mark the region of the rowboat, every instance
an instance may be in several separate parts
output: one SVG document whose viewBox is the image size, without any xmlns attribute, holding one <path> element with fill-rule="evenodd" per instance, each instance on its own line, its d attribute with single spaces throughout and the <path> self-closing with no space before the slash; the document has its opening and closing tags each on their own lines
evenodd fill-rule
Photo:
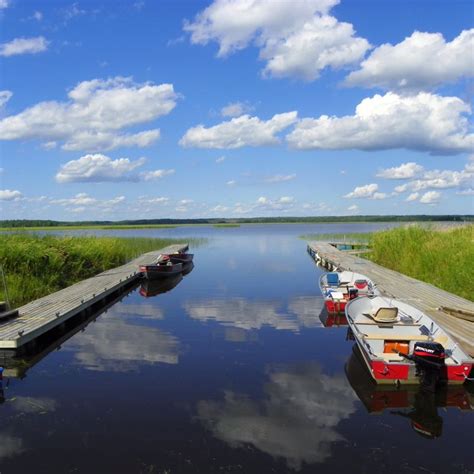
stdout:
<svg viewBox="0 0 474 474">
<path fill-rule="evenodd" d="M 146 279 L 152 280 L 166 278 L 180 274 L 183 270 L 183 263 L 173 263 L 168 255 L 160 255 L 155 263 L 146 265 L 140 265 L 139 270 Z"/>
<path fill-rule="evenodd" d="M 401 301 L 380 296 L 365 298 L 356 298 L 347 304 L 345 312 L 348 323 L 371 376 L 378 383 L 421 383 L 434 389 L 438 382 L 445 382 L 451 384 L 461 384 L 468 378 L 474 362 L 441 327 L 423 312 Z"/>
<path fill-rule="evenodd" d="M 174 252 L 176 253 L 167 254 L 170 258 L 172 263 L 181 263 L 185 264 L 190 263 L 193 261 L 194 254 L 190 254 L 183 252 Z"/>
<path fill-rule="evenodd" d="M 325 300 L 325 305 L 328 313 L 344 313 L 347 302 L 359 296 L 367 296 L 378 295 L 379 293 L 374 284 L 369 278 L 361 274 L 349 271 L 343 271 L 341 272 L 332 272 L 321 275 L 319 282 L 319 286 L 322 294 Z"/>
</svg>

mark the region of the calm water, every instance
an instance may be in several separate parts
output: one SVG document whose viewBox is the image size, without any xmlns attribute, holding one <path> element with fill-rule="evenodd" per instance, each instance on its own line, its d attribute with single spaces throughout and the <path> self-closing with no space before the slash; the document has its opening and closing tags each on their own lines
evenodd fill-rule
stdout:
<svg viewBox="0 0 474 474">
<path fill-rule="evenodd" d="M 147 285 L 133 290 L 54 350 L 38 354 L 22 379 L 11 376 L 3 381 L 4 402 L 0 406 L 0 473 L 195 473 L 378 472 L 474 473 L 473 426 L 474 388 L 459 387 L 428 397 L 414 389 L 376 389 L 353 351 L 353 342 L 346 340 L 346 326 L 323 327 L 334 323 L 324 315 L 316 281 L 322 270 L 314 265 L 297 235 L 310 232 L 351 232 L 381 227 L 354 225 L 268 225 L 223 229 L 202 227 L 120 232 L 127 235 L 209 237 L 207 244 L 195 249 L 195 268 L 172 289 Z"/>
</svg>

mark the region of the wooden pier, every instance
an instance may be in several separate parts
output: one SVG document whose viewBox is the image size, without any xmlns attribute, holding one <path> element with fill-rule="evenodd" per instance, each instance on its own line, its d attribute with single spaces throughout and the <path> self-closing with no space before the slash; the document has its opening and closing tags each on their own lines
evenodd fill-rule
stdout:
<svg viewBox="0 0 474 474">
<path fill-rule="evenodd" d="M 141 275 L 138 271 L 138 266 L 155 260 L 161 254 L 170 253 L 187 249 L 188 244 L 180 244 L 166 247 L 162 249 L 144 254 L 128 263 L 119 267 L 109 270 L 54 293 L 29 303 L 19 308 L 19 317 L 0 323 L 0 349 L 8 349 L 17 350 L 49 331 L 64 323 L 71 318 L 89 309 L 106 298 L 128 287 L 136 282 Z"/>
<path fill-rule="evenodd" d="M 434 286 L 386 268 L 348 252 L 339 250 L 328 242 L 309 242 L 307 250 L 315 261 L 330 270 L 344 270 L 353 271 L 365 275 L 373 281 L 383 294 L 407 303 L 418 308 L 430 317 L 452 335 L 462 348 L 474 358 L 474 323 L 457 317 L 439 308 L 446 307 L 469 313 L 474 313 L 474 303 L 461 297 L 452 294 Z"/>
</svg>

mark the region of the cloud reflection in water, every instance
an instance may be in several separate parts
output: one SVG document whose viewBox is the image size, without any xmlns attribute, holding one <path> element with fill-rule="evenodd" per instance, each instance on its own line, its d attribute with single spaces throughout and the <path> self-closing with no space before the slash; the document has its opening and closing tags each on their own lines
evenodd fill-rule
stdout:
<svg viewBox="0 0 474 474">
<path fill-rule="evenodd" d="M 247 396 L 230 391 L 225 392 L 224 401 L 202 401 L 197 404 L 198 419 L 218 438 L 234 448 L 241 447 L 248 443 L 275 458 L 284 457 L 289 468 L 299 470 L 304 462 L 310 464 L 324 461 L 331 456 L 331 444 L 345 439 L 335 430 L 340 421 L 348 418 L 355 410 L 356 397 L 343 374 L 332 376 L 323 373 L 318 363 L 313 363 L 303 366 L 271 371 L 269 376 L 270 380 L 265 387 L 266 399 L 262 401 L 254 401 Z"/>
</svg>

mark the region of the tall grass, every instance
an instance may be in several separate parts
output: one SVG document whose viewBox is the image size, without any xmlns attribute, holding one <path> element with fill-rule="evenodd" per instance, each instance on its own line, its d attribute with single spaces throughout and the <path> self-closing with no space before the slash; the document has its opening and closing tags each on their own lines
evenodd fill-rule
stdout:
<svg viewBox="0 0 474 474">
<path fill-rule="evenodd" d="M 42 236 L 26 233 L 1 235 L 0 240 L 0 262 L 5 273 L 10 303 L 13 308 L 111 268 L 121 265 L 145 252 L 159 249 L 169 245 L 184 242 L 174 239 L 95 237 L 90 236 L 80 237 L 61 237 L 48 235 Z M 2 300 L 6 297 L 3 284 L 0 280 L 0 296 Z"/>
<path fill-rule="evenodd" d="M 314 233 L 301 235 L 300 238 L 304 240 L 311 241 L 317 241 L 342 242 L 354 242 L 367 243 L 370 239 L 374 232 L 362 232 L 358 233 Z"/>
<path fill-rule="evenodd" d="M 381 265 L 429 283 L 450 292 L 474 301 L 474 224 L 462 227 L 444 231 L 414 226 L 393 229 L 374 233 L 371 237 L 370 246 L 373 251 L 366 257 Z"/>
</svg>

